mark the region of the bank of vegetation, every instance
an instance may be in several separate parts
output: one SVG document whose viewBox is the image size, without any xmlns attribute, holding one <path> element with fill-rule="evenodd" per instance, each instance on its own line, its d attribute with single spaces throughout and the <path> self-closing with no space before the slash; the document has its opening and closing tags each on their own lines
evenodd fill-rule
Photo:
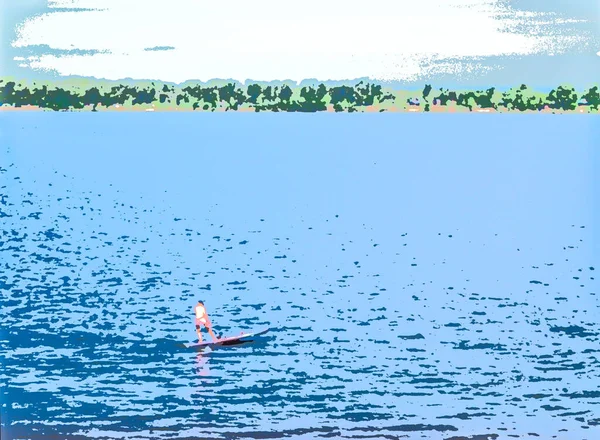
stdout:
<svg viewBox="0 0 600 440">
<path fill-rule="evenodd" d="M 95 111 L 118 110 L 167 111 L 187 110 L 192 111 L 313 112 L 329 111 L 340 112 L 430 111 L 497 112 L 564 112 L 597 113 L 600 105 L 600 91 L 598 86 L 593 86 L 581 91 L 570 86 L 562 85 L 548 92 L 537 91 L 524 85 L 501 91 L 493 87 L 483 90 L 453 90 L 425 85 L 421 90 L 398 90 L 373 82 L 362 81 L 345 84 L 333 84 L 318 83 L 297 85 L 290 82 L 258 83 L 242 84 L 234 81 L 190 82 L 176 84 L 153 81 L 110 81 L 88 80 L 23 81 L 6 78 L 0 80 L 0 108 L 5 110 L 18 109 L 44 109 L 58 111 Z"/>
</svg>

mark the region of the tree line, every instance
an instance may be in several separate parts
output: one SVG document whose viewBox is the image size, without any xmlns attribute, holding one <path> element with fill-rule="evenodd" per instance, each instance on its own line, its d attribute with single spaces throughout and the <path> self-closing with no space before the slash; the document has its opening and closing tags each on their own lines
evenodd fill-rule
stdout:
<svg viewBox="0 0 600 440">
<path fill-rule="evenodd" d="M 384 85 L 361 81 L 353 84 L 339 85 L 328 85 L 321 83 L 308 85 L 255 83 L 245 85 L 232 81 L 206 83 L 188 82 L 178 85 L 158 82 L 140 81 L 114 82 L 89 80 L 46 82 L 28 82 L 0 78 L 0 105 L 18 108 L 28 106 L 58 111 L 118 109 L 193 110 L 199 111 L 312 112 L 326 111 L 345 112 L 372 111 L 433 111 L 437 109 L 451 108 L 461 111 L 487 110 L 504 111 L 568 111 L 583 110 L 597 113 L 600 103 L 599 86 L 593 86 L 578 92 L 574 87 L 562 85 L 548 92 L 540 92 L 523 85 L 502 91 L 493 87 L 483 90 L 457 91 L 425 85 L 422 90 L 396 90 Z"/>
</svg>

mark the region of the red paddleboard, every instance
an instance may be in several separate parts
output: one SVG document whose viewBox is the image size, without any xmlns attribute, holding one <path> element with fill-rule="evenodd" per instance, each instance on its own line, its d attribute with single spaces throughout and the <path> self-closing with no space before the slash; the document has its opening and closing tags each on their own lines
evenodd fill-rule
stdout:
<svg viewBox="0 0 600 440">
<path fill-rule="evenodd" d="M 242 332 L 240 335 L 231 337 L 222 338 L 215 341 L 210 340 L 199 343 L 197 341 L 192 341 L 188 343 L 184 343 L 185 348 L 197 348 L 210 347 L 222 345 L 232 345 L 238 342 L 240 343 L 245 342 L 253 337 L 262 335 L 268 332 L 270 329 L 265 329 L 258 332 L 250 333 L 246 333 Z"/>
</svg>

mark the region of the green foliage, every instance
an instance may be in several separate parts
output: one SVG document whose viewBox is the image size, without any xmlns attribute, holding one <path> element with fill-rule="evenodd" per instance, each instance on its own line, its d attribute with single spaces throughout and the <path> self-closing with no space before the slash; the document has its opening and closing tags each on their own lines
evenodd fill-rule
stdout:
<svg viewBox="0 0 600 440">
<path fill-rule="evenodd" d="M 2 88 L 2 93 L 0 99 L 1 104 L 9 104 L 18 107 L 25 105 L 33 100 L 30 93 L 28 89 L 21 89 L 14 81 L 8 81 Z"/>
<path fill-rule="evenodd" d="M 289 86 L 285 85 L 281 88 L 281 89 L 279 93 L 279 97 L 282 101 L 289 102 L 293 94 L 292 90 Z"/>
<path fill-rule="evenodd" d="M 542 97 L 538 94 L 527 88 L 527 86 L 523 84 L 519 88 L 511 89 L 503 94 L 502 97 L 501 105 L 510 110 L 516 110 L 523 111 L 532 110 L 540 111 L 545 107 L 545 103 Z"/>
<path fill-rule="evenodd" d="M 356 101 L 356 105 L 365 107 L 372 106 L 376 103 L 376 101 L 380 102 L 384 99 L 381 85 L 365 84 L 361 81 L 355 86 L 354 90 L 354 94 Z"/>
<path fill-rule="evenodd" d="M 247 88 L 247 95 L 248 97 L 247 102 L 251 103 L 252 104 L 257 104 L 258 99 L 262 92 L 262 89 L 260 85 L 256 84 L 249 84 Z"/>
<path fill-rule="evenodd" d="M 438 93 L 437 94 L 433 99 L 435 104 L 438 104 L 442 106 L 446 106 L 451 102 L 456 102 L 458 98 L 456 92 L 452 91 L 450 91 L 447 89 L 440 88 Z"/>
<path fill-rule="evenodd" d="M 190 103 L 193 97 L 194 101 L 192 105 L 193 111 L 200 107 L 203 110 L 213 110 L 217 107 L 219 99 L 217 92 L 217 87 L 203 87 L 199 85 L 194 86 L 188 86 L 182 89 L 183 94 L 178 94 L 175 105 L 180 106 L 184 103 Z"/>
<path fill-rule="evenodd" d="M 321 83 L 316 89 L 311 86 L 307 87 L 303 87 L 300 91 L 300 96 L 304 99 L 296 103 L 297 104 L 295 110 L 302 112 L 313 112 L 326 110 L 326 105 L 323 101 L 323 98 L 327 95 L 327 91 L 326 87 Z"/>
<path fill-rule="evenodd" d="M 491 88 L 484 91 L 472 91 L 460 93 L 458 95 L 456 98 L 457 105 L 466 107 L 471 111 L 476 107 L 482 109 L 498 108 L 492 100 L 495 90 L 495 88 Z"/>
<path fill-rule="evenodd" d="M 423 99 L 426 100 L 429 95 L 430 94 L 432 90 L 432 86 L 428 84 L 424 87 L 422 95 L 423 95 Z"/>
<path fill-rule="evenodd" d="M 0 105 L 15 107 L 31 106 L 58 111 L 67 111 L 87 109 L 94 111 L 119 107 L 127 109 L 162 108 L 176 108 L 205 111 L 252 109 L 258 111 L 314 112 L 332 110 L 338 112 L 402 110 L 409 107 L 430 111 L 432 106 L 452 106 L 455 110 L 472 111 L 479 109 L 494 109 L 500 111 L 540 111 L 548 108 L 554 111 L 574 111 L 580 106 L 586 106 L 588 110 L 598 112 L 600 105 L 599 86 L 593 86 L 584 92 L 578 93 L 573 87 L 562 85 L 548 93 L 537 92 L 524 85 L 501 92 L 492 87 L 485 90 L 450 90 L 446 88 L 435 89 L 429 84 L 425 85 L 420 94 L 387 88 L 383 85 L 361 81 L 356 84 L 329 86 L 322 83 L 297 87 L 292 84 L 281 83 L 277 84 L 254 83 L 243 86 L 235 82 L 213 81 L 207 84 L 192 82 L 176 85 L 167 83 L 126 81 L 120 82 L 77 80 L 61 80 L 51 83 L 31 84 L 5 78 L 0 80 Z"/>
<path fill-rule="evenodd" d="M 132 97 L 133 95 L 132 104 L 135 105 L 148 104 L 152 104 L 155 100 L 156 90 L 152 89 L 151 90 L 143 89 L 138 91 L 135 90 L 131 92 Z"/>
<path fill-rule="evenodd" d="M 102 97 L 97 87 L 93 87 L 88 89 L 83 96 L 82 100 L 85 105 L 93 105 L 93 111 L 97 111 L 97 106 L 101 101 Z"/>
<path fill-rule="evenodd" d="M 577 102 L 578 98 L 574 88 L 566 86 L 559 86 L 556 90 L 552 90 L 549 94 L 546 100 L 548 106 L 553 109 L 570 110 L 574 110 L 577 106 Z"/>
<path fill-rule="evenodd" d="M 590 106 L 590 107 L 597 111 L 600 105 L 600 95 L 598 86 L 591 87 L 582 97 L 582 100 L 585 100 L 586 105 Z"/>
</svg>

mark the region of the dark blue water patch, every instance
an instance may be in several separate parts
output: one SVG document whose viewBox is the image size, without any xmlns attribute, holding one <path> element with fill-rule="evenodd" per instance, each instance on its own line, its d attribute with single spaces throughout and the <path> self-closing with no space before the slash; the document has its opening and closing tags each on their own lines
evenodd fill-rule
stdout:
<svg viewBox="0 0 600 440">
<path fill-rule="evenodd" d="M 549 365 L 557 365 L 559 366 L 547 367 L 543 367 L 535 366 L 534 369 L 545 372 L 554 371 L 573 371 L 584 370 L 586 366 L 586 362 L 572 363 L 567 363 L 568 361 L 553 362 L 551 361 L 540 361 L 539 364 Z"/>
<path fill-rule="evenodd" d="M 348 431 L 353 432 L 353 431 L 368 432 L 379 432 L 383 431 L 392 432 L 425 432 L 432 431 L 441 432 L 456 431 L 459 429 L 454 426 L 448 425 L 413 424 L 403 424 L 405 425 L 375 426 L 371 425 L 367 427 L 359 427 L 349 428 Z"/>
<path fill-rule="evenodd" d="M 52 241 L 63 238 L 63 236 L 55 232 L 54 228 L 53 228 L 42 232 L 41 234 L 48 240 Z"/>
<path fill-rule="evenodd" d="M 166 281 L 165 282 L 161 276 L 156 276 L 154 277 L 150 277 L 142 281 L 137 282 L 138 286 L 142 286 L 141 291 L 144 292 L 157 288 L 160 285 L 170 285 L 170 283 Z"/>
<path fill-rule="evenodd" d="M 123 279 L 119 277 L 114 277 L 112 278 L 104 279 L 96 281 L 97 284 L 101 284 L 106 283 L 108 287 L 113 287 L 122 286 L 123 284 Z"/>
<path fill-rule="evenodd" d="M 569 409 L 567 408 L 556 405 L 542 405 L 541 408 L 547 411 L 564 411 Z"/>
<path fill-rule="evenodd" d="M 340 431 L 335 427 L 319 427 L 317 428 L 305 428 L 291 429 L 279 431 L 261 431 L 263 430 L 254 431 L 222 432 L 217 438 L 225 440 L 260 439 L 286 438 L 298 436 L 316 436 L 326 438 L 333 436 L 337 436 Z M 186 440 L 192 440 L 190 438 Z"/>
<path fill-rule="evenodd" d="M 561 382 L 563 379 L 560 377 L 545 377 L 533 376 L 529 376 L 528 381 L 533 383 L 538 382 Z"/>
<path fill-rule="evenodd" d="M 552 326 L 548 329 L 552 332 L 557 333 L 561 332 L 566 334 L 570 337 L 581 337 L 598 336 L 598 333 L 588 331 L 584 328 L 576 325 L 564 327 L 558 326 Z"/>
<path fill-rule="evenodd" d="M 437 388 L 436 384 L 440 384 L 440 386 L 453 386 L 457 385 L 457 383 L 448 379 L 431 377 L 429 378 L 416 378 L 412 379 L 409 383 L 417 385 L 420 385 L 415 388 Z M 419 384 L 435 384 L 431 387 L 427 386 L 422 386 Z"/>
<path fill-rule="evenodd" d="M 352 422 L 371 422 L 381 420 L 386 420 L 395 419 L 395 416 L 391 414 L 379 413 L 363 411 L 354 411 L 353 412 L 351 408 L 346 410 L 343 414 L 339 414 L 331 413 L 326 416 L 328 419 L 335 420 L 341 419 L 346 420 Z"/>
<path fill-rule="evenodd" d="M 565 393 L 560 395 L 563 397 L 567 397 L 571 399 L 593 399 L 600 398 L 600 391 L 581 391 L 583 392 Z"/>
<path fill-rule="evenodd" d="M 74 440 L 90 440 L 90 436 L 73 433 L 74 429 L 67 430 L 61 426 L 47 426 L 43 423 L 31 423 L 26 426 L 15 425 L 10 422 L 3 413 L 3 421 L 7 422 L 0 427 L 0 434 L 2 438 L 11 439 L 26 439 L 35 440 L 68 438 Z"/>
<path fill-rule="evenodd" d="M 485 350 L 504 351 L 508 348 L 504 345 L 500 344 L 484 343 L 480 343 L 469 345 L 468 342 L 463 340 L 458 343 L 459 344 L 454 343 L 454 349 L 467 350 Z"/>
<path fill-rule="evenodd" d="M 480 434 L 469 436 L 455 436 L 449 437 L 443 440 L 495 440 L 499 438 L 499 434 L 491 433 L 493 434 Z M 526 435 L 533 436 L 538 436 L 538 434 L 533 433 L 529 433 Z"/>
<path fill-rule="evenodd" d="M 523 397 L 528 399 L 532 398 L 533 399 L 542 399 L 554 396 L 551 394 L 546 394 L 539 393 L 535 394 L 524 394 Z"/>
<path fill-rule="evenodd" d="M 414 335 L 398 335 L 398 338 L 405 340 L 412 340 L 421 339 L 425 339 L 425 338 L 422 334 L 418 333 Z"/>
<path fill-rule="evenodd" d="M 485 418 L 489 420 L 491 417 L 495 417 L 497 415 L 490 413 L 481 412 L 477 413 L 461 413 L 453 415 L 443 416 L 437 416 L 438 419 L 454 419 L 467 420 L 471 420 L 475 418 Z"/>
</svg>

